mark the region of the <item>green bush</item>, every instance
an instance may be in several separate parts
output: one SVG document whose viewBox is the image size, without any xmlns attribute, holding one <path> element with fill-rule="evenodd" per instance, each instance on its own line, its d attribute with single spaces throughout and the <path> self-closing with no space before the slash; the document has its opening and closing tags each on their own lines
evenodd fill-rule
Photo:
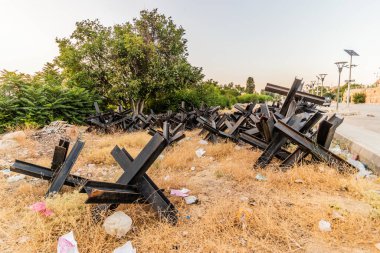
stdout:
<svg viewBox="0 0 380 253">
<path fill-rule="evenodd" d="M 236 96 L 240 94 L 236 91 L 228 89 L 223 89 L 219 86 L 213 83 L 206 82 L 199 85 L 179 90 L 170 94 L 162 94 L 156 98 L 148 100 L 147 109 L 153 109 L 156 113 L 163 112 L 170 110 L 176 111 L 181 103 L 181 101 L 185 101 L 187 105 L 192 105 L 196 107 L 200 107 L 203 102 L 209 106 L 221 106 L 221 108 L 231 108 L 237 101 Z"/>
<path fill-rule="evenodd" d="M 82 88 L 75 87 L 69 88 L 59 85 L 46 85 L 22 84 L 17 91 L 9 93 L 0 92 L 0 133 L 7 128 L 22 125 L 29 125 L 42 126 L 56 120 L 64 120 L 72 123 L 81 124 L 86 117 L 93 111 L 93 103 L 95 99 L 94 95 L 90 92 Z"/>
<path fill-rule="evenodd" d="M 256 103 L 262 103 L 268 101 L 272 101 L 273 99 L 274 98 L 268 95 L 256 94 L 244 94 L 237 97 L 237 102 L 242 103 L 251 103 L 249 102 Z"/>
<path fill-rule="evenodd" d="M 355 93 L 353 96 L 353 102 L 356 104 L 361 103 L 365 103 L 366 98 L 366 94 L 362 92 L 360 93 Z"/>
</svg>

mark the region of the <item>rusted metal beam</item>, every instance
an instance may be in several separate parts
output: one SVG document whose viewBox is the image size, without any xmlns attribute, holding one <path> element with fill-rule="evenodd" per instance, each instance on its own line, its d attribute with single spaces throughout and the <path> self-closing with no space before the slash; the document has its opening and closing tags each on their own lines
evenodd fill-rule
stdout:
<svg viewBox="0 0 380 253">
<path fill-rule="evenodd" d="M 304 101 L 313 103 L 319 105 L 323 105 L 325 101 L 325 98 L 323 97 L 304 92 L 298 91 L 295 93 L 295 97 L 298 101 L 299 100 L 303 99 Z M 282 86 L 281 86 L 268 83 L 267 84 L 264 90 L 270 92 L 286 96 L 288 94 L 289 90 L 290 89 Z"/>
<path fill-rule="evenodd" d="M 289 126 L 285 122 L 279 121 L 275 124 L 275 128 L 279 130 L 283 134 L 285 135 L 294 142 L 298 144 L 302 149 L 306 150 L 312 154 L 319 159 L 325 162 L 329 165 L 334 167 L 340 172 L 346 171 L 355 169 L 350 164 L 338 156 L 332 153 L 321 145 L 312 141 L 311 139 L 300 133 L 296 130 Z"/>
</svg>

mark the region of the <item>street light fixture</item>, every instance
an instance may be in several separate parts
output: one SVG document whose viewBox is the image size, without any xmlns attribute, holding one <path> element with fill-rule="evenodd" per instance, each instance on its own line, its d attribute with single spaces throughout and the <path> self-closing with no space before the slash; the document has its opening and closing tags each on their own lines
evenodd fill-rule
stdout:
<svg viewBox="0 0 380 253">
<path fill-rule="evenodd" d="M 316 95 L 319 95 L 318 87 L 319 85 L 320 78 L 317 74 L 316 78 L 317 76 L 316 89 Z"/>
<path fill-rule="evenodd" d="M 314 89 L 316 81 L 311 81 L 311 88 Z M 315 94 L 315 91 L 314 92 Z"/>
<path fill-rule="evenodd" d="M 350 99 L 350 91 L 351 75 L 351 70 L 353 66 L 352 63 L 352 56 L 359 56 L 358 53 L 357 53 L 353 50 L 349 50 L 345 49 L 344 51 L 350 55 L 349 73 L 348 85 L 347 96 L 347 107 L 349 107 Z"/>
<path fill-rule="evenodd" d="M 321 90 L 320 94 L 321 92 L 321 96 L 323 96 L 323 84 L 324 80 L 327 75 L 328 74 L 319 74 L 320 78 L 322 82 Z"/>
<path fill-rule="evenodd" d="M 344 67 L 348 67 L 347 62 L 341 61 L 343 62 L 335 62 L 336 66 L 337 65 L 339 73 L 338 83 L 337 94 L 337 98 L 336 111 L 338 111 L 338 108 L 340 96 L 340 83 L 341 73 Z"/>
</svg>

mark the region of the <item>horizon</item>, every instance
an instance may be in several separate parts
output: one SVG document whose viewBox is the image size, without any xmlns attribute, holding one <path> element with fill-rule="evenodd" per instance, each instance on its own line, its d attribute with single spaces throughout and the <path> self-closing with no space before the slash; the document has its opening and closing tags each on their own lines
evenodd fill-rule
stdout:
<svg viewBox="0 0 380 253">
<path fill-rule="evenodd" d="M 246 79 L 251 75 L 254 79 L 258 90 L 264 87 L 267 82 L 290 87 L 295 77 L 303 79 L 307 83 L 315 79 L 318 73 L 327 73 L 324 86 L 337 86 L 338 70 L 334 63 L 338 61 L 349 61 L 349 56 L 343 49 L 353 49 L 360 55 L 352 59 L 359 66 L 352 69 L 352 78 L 358 83 L 369 85 L 375 82 L 380 71 L 380 49 L 377 45 L 380 40 L 380 15 L 375 12 L 380 9 L 380 2 L 372 0 L 360 1 L 318 1 L 318 3 L 295 0 L 284 2 L 278 0 L 269 2 L 257 1 L 211 1 L 195 1 L 183 3 L 172 1 L 79 1 L 52 1 L 43 0 L 30 2 L 26 1 L 4 1 L 0 14 L 1 27 L 3 31 L 0 39 L 0 69 L 33 74 L 41 69 L 46 62 L 51 62 L 58 54 L 58 48 L 54 38 L 68 37 L 74 31 L 76 22 L 86 19 L 99 19 L 102 24 L 108 26 L 129 21 L 139 16 L 140 10 L 157 8 L 159 12 L 172 17 L 175 24 L 185 29 L 190 63 L 195 66 L 202 67 L 206 79 L 213 79 L 222 84 L 231 83 L 245 85 Z M 342 83 L 348 79 L 348 70 L 342 72 Z"/>
</svg>

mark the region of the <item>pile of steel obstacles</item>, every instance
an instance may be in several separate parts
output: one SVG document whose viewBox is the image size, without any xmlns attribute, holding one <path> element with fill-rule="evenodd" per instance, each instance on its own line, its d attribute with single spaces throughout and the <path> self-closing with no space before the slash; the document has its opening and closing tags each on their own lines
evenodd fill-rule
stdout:
<svg viewBox="0 0 380 253">
<path fill-rule="evenodd" d="M 137 130 L 141 130 L 145 129 L 154 124 L 157 120 L 153 112 L 149 115 L 139 114 L 133 115 L 131 109 L 124 110 L 122 106 L 119 104 L 117 111 L 101 112 L 97 102 L 94 103 L 96 114 L 87 118 L 86 121 L 90 126 L 90 129 L 94 128 L 106 132 L 111 132 L 115 130 L 121 130 L 131 132 Z"/>
<path fill-rule="evenodd" d="M 114 158 L 124 172 L 115 183 L 97 181 L 70 174 L 71 170 L 84 146 L 84 142 L 78 139 L 68 155 L 69 144 L 68 140 L 60 140 L 54 151 L 51 167 L 48 168 L 17 160 L 11 167 L 12 171 L 50 181 L 46 195 L 47 197 L 60 191 L 64 185 L 81 188 L 80 192 L 88 194 L 87 204 L 97 204 L 93 209 L 95 220 L 99 219 L 98 215 L 104 211 L 115 209 L 120 203 L 148 203 L 156 210 L 160 217 L 174 224 L 178 221 L 176 209 L 163 192 L 146 173 L 154 162 L 167 146 L 184 138 L 183 130 L 202 127 L 201 133 L 209 142 L 216 143 L 220 140 L 230 140 L 237 143 L 246 143 L 263 151 L 253 167 L 258 168 L 263 168 L 269 165 L 275 156 L 280 161 L 279 168 L 286 169 L 301 162 L 316 161 L 325 162 L 341 172 L 353 170 L 352 166 L 344 160 L 329 151 L 329 147 L 332 141 L 336 129 L 344 120 L 334 115 L 323 117 L 323 112 L 317 109 L 317 105 L 323 105 L 324 98 L 306 93 L 301 91 L 302 81 L 296 78 L 290 89 L 275 85 L 269 84 L 265 87 L 266 91 L 287 96 L 282 104 L 273 102 L 271 106 L 266 103 L 256 104 L 251 103 L 243 107 L 235 105 L 236 112 L 228 114 L 219 114 L 219 107 L 211 107 L 203 106 L 199 109 L 192 107 L 186 108 L 183 102 L 178 113 L 169 112 L 165 114 L 156 115 L 152 112 L 149 116 L 143 115 L 131 116 L 130 110 L 123 110 L 120 106 L 117 112 L 101 113 L 96 103 L 95 106 L 97 114 L 87 120 L 92 124 L 107 130 L 117 126 L 128 131 L 135 129 L 146 129 L 153 136 L 135 159 L 123 148 L 115 146 L 111 153 Z"/>
<path fill-rule="evenodd" d="M 171 132 L 169 123 L 164 122 L 162 131 L 150 132 L 153 136 L 143 149 L 135 159 L 123 148 L 116 146 L 110 153 L 119 165 L 124 171 L 118 180 L 114 183 L 96 181 L 70 174 L 70 172 L 84 146 L 84 142 L 77 140 L 69 154 L 67 155 L 68 148 L 70 143 L 66 140 L 60 140 L 54 151 L 52 165 L 48 168 L 18 160 L 11 166 L 11 171 L 42 179 L 49 181 L 49 187 L 46 193 L 46 197 L 61 191 L 63 185 L 74 187 L 81 187 L 80 193 L 88 193 L 88 198 L 85 203 L 90 204 L 98 204 L 94 209 L 94 218 L 98 221 L 100 211 L 105 211 L 116 208 L 120 203 L 148 203 L 158 212 L 159 216 L 174 224 L 177 222 L 177 210 L 161 190 L 146 173 L 150 167 L 167 146 L 185 137 L 182 131 Z"/>
<path fill-rule="evenodd" d="M 256 148 L 263 150 L 263 152 L 257 161 L 255 167 L 263 168 L 270 164 L 274 157 L 278 158 L 281 162 L 280 167 L 285 169 L 302 162 L 313 161 L 320 161 L 325 162 L 340 171 L 352 169 L 351 165 L 341 158 L 328 150 L 330 146 L 336 129 L 344 120 L 334 115 L 323 118 L 323 112 L 317 109 L 317 105 L 322 105 L 326 102 L 324 98 L 301 91 L 302 87 L 302 81 L 296 78 L 290 89 L 272 84 L 267 84 L 265 91 L 287 96 L 280 107 L 280 103 L 274 103 L 270 106 L 266 103 L 262 103 L 257 106 L 254 104 L 248 104 L 245 109 L 235 104 L 236 112 L 232 114 L 215 115 L 211 118 L 198 117 L 198 121 L 202 124 L 203 128 L 201 134 L 207 132 L 204 139 L 214 143 L 221 139 L 228 139 L 237 143 L 244 142 L 249 144 Z M 289 145 L 296 145 L 294 153 L 289 151 Z M 317 128 L 314 127 L 319 123 Z"/>
<path fill-rule="evenodd" d="M 164 122 L 169 122 L 174 129 L 180 125 L 184 128 L 182 129 L 192 130 L 200 127 L 200 123 L 197 120 L 198 117 L 202 117 L 211 118 L 218 114 L 219 106 L 212 107 L 202 104 L 200 108 L 193 107 L 193 105 L 186 107 L 185 102 L 182 102 L 178 112 L 168 111 L 166 113 L 156 114 L 151 110 L 149 116 L 142 113 L 137 114 L 133 114 L 131 109 L 123 110 L 122 106 L 118 106 L 117 111 L 101 112 L 97 102 L 94 103 L 96 114 L 87 118 L 86 121 L 90 126 L 90 130 L 94 128 L 103 132 L 109 133 L 118 130 L 130 132 L 152 128 L 162 128 Z"/>
</svg>

